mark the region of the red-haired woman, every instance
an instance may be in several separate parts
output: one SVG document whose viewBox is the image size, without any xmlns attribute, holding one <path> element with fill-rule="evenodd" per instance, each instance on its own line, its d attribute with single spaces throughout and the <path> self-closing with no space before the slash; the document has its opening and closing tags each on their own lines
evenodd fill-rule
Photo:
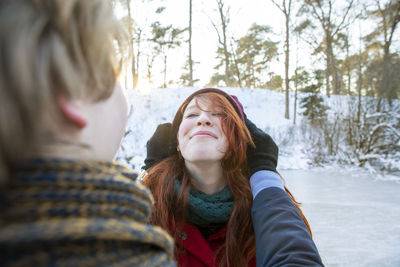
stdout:
<svg viewBox="0 0 400 267">
<path fill-rule="evenodd" d="M 154 135 L 148 142 L 148 154 L 145 162 L 148 172 L 143 182 L 152 191 L 155 202 L 151 222 L 164 228 L 173 236 L 176 242 L 175 253 L 179 266 L 256 266 L 256 253 L 258 266 L 271 266 L 289 264 L 298 264 L 295 266 L 321 266 L 322 262 L 312 239 L 308 224 L 290 193 L 286 193 L 281 179 L 276 171 L 278 149 L 271 138 L 246 119 L 242 106 L 236 97 L 214 88 L 207 88 L 195 92 L 187 98 L 179 108 L 171 125 L 167 124 L 159 126 Z"/>
</svg>

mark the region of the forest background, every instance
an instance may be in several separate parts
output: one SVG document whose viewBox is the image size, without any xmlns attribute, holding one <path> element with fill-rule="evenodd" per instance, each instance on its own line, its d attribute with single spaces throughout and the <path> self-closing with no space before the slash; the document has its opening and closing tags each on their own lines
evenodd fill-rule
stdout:
<svg viewBox="0 0 400 267">
<path fill-rule="evenodd" d="M 359 166 L 370 166 L 379 171 L 400 175 L 400 105 L 398 99 L 400 92 L 400 38 L 398 26 L 400 19 L 400 1 L 392 0 L 343 1 L 335 0 L 258 0 L 242 1 L 212 0 L 206 1 L 114 0 L 113 4 L 116 14 L 126 27 L 129 42 L 125 51 L 121 51 L 122 56 L 131 59 L 123 73 L 122 81 L 126 88 L 142 91 L 171 87 L 212 87 L 263 88 L 282 92 L 284 117 L 295 125 L 300 123 L 305 131 L 313 132 L 311 152 L 313 165 L 322 165 L 333 160 Z M 346 112 L 335 111 L 327 102 L 332 97 L 346 101 Z M 301 122 L 295 116 L 300 112 L 302 116 Z"/>
</svg>

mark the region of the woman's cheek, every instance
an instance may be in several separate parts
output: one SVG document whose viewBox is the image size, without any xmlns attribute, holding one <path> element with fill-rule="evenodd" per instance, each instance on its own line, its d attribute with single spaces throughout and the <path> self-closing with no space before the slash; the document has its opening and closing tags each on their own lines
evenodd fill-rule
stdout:
<svg viewBox="0 0 400 267">
<path fill-rule="evenodd" d="M 183 120 L 179 128 L 179 136 L 183 137 L 184 135 L 188 134 L 188 133 L 192 127 L 193 121 L 189 119 L 184 119 L 186 120 Z"/>
<path fill-rule="evenodd" d="M 188 138 L 187 134 L 188 135 L 191 128 L 191 124 L 194 124 L 189 121 L 191 120 L 183 120 L 180 125 L 179 127 L 178 134 L 178 142 L 180 147 L 182 145 L 187 142 L 185 142 L 185 137 L 186 139 Z"/>
</svg>

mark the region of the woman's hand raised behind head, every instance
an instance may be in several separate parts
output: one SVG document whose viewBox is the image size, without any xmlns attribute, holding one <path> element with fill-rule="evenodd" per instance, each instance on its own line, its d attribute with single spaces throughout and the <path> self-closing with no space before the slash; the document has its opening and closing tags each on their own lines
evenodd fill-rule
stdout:
<svg viewBox="0 0 400 267">
<path fill-rule="evenodd" d="M 255 145 L 255 148 L 249 144 L 247 151 L 247 159 L 250 176 L 256 172 L 262 170 L 268 170 L 276 172 L 276 169 L 278 157 L 278 153 L 279 149 L 271 137 L 260 129 L 252 122 L 246 118 L 245 122 L 247 127 L 250 132 L 252 138 Z"/>
<path fill-rule="evenodd" d="M 172 155 L 176 152 L 176 136 L 173 136 L 172 131 L 172 127 L 171 123 L 164 123 L 159 125 L 158 125 L 156 130 L 153 135 L 149 140 L 146 145 L 147 150 L 147 154 L 146 158 L 144 162 L 145 164 L 141 169 L 147 170 L 151 167 L 155 165 L 164 159 Z"/>
</svg>

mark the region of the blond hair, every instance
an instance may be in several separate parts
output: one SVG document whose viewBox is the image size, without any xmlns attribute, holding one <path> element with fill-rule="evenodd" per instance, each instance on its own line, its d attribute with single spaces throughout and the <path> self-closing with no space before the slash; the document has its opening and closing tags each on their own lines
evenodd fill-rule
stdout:
<svg viewBox="0 0 400 267">
<path fill-rule="evenodd" d="M 69 99 L 84 99 L 90 101 L 99 101 L 108 98 L 113 92 L 121 67 L 120 55 L 124 38 L 120 26 L 114 18 L 110 1 L 100 0 L 1 0 L 0 5 L 0 182 L 4 182 L 4 177 L 23 160 L 34 155 L 41 149 L 42 141 L 49 136 L 42 122 L 46 116 L 61 116 L 56 105 L 57 97 L 63 96 Z"/>
</svg>

